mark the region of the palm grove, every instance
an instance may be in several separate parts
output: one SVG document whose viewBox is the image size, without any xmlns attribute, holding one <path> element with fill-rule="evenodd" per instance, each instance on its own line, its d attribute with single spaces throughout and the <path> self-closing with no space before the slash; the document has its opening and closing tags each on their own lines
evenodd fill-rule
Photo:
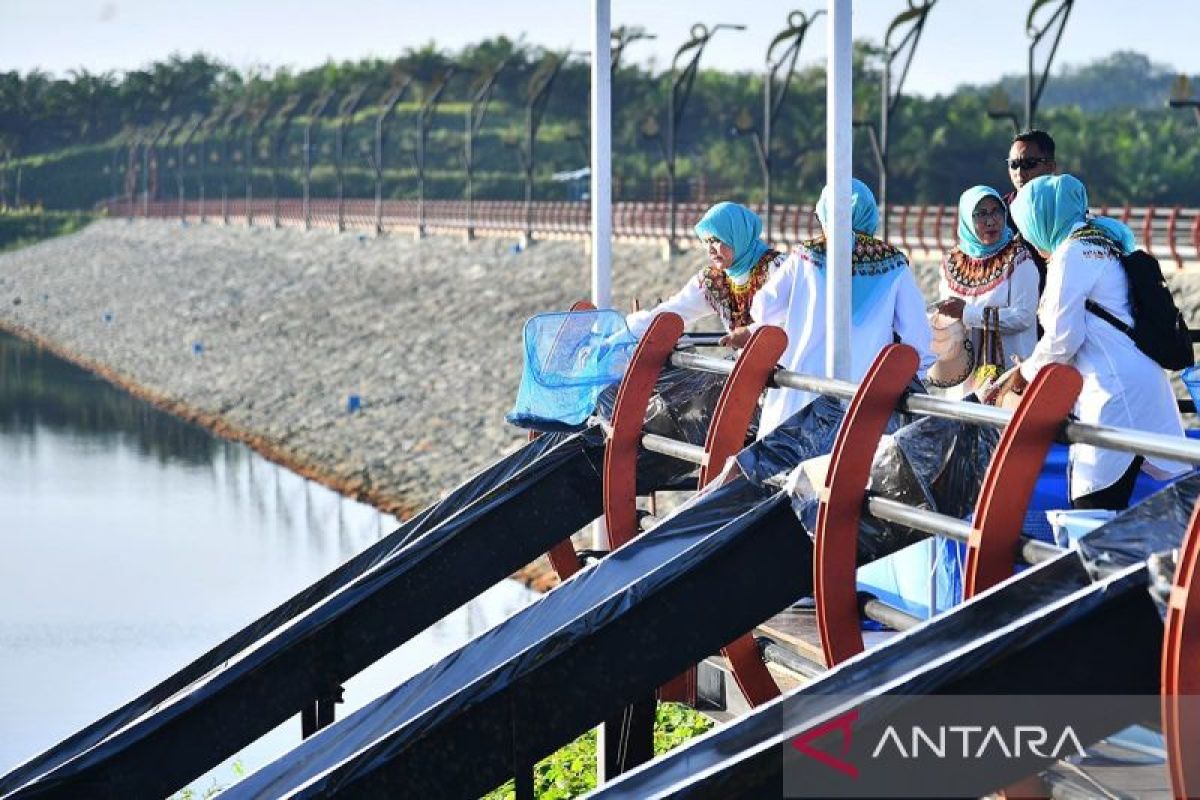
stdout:
<svg viewBox="0 0 1200 800">
<path fill-rule="evenodd" d="M 264 118 L 247 154 L 254 182 L 267 192 L 272 157 L 277 157 L 279 189 L 282 195 L 298 196 L 303 134 L 314 99 L 329 94 L 328 110 L 312 123 L 312 190 L 315 197 L 333 194 L 337 103 L 359 88 L 363 94 L 344 130 L 344 172 L 347 196 L 374 196 L 375 122 L 389 89 L 408 86 L 388 122 L 383 156 L 385 197 L 412 197 L 421 106 L 429 107 L 424 190 L 429 198 L 460 198 L 464 190 L 463 141 L 469 102 L 498 63 L 504 63 L 474 145 L 475 197 L 514 200 L 524 191 L 520 157 L 531 89 L 544 81 L 561 55 L 499 37 L 447 54 L 430 44 L 390 62 L 376 59 L 328 64 L 310 69 L 241 72 L 203 55 L 177 56 L 121 75 L 78 70 L 58 78 L 39 71 L 0 73 L 0 205 L 19 200 L 52 208 L 85 208 L 127 190 L 128 142 L 168 124 L 155 156 L 156 187 L 170 197 L 179 178 L 193 195 L 201 141 L 207 139 L 204 168 L 211 180 L 244 176 L 243 132 L 201 121 L 221 119 L 234 109 Z M 1200 194 L 1200 131 L 1192 117 L 1165 108 L 1172 70 L 1135 53 L 1118 53 L 1091 65 L 1061 70 L 1051 78 L 1038 123 L 1053 133 L 1059 145 L 1060 164 L 1087 182 L 1098 204 L 1194 205 Z M 1011 123 L 987 116 L 988 95 L 998 87 L 1019 98 L 1019 79 L 1007 76 L 991 86 L 965 86 L 946 96 L 903 98 L 892 126 L 889 191 L 893 203 L 946 203 L 972 183 L 1006 184 L 1002 159 L 1013 131 Z M 762 191 L 758 160 L 749 139 L 730 135 L 737 118 L 761 110 L 762 75 L 700 70 L 678 133 L 678 193 L 682 198 L 760 200 Z M 652 199 L 663 192 L 666 172 L 659 143 L 643 134 L 647 118 L 663 119 L 669 75 L 639 66 L 621 65 L 613 79 L 615 199 Z M 824 69 L 816 65 L 798 71 L 773 130 L 774 192 L 776 202 L 812 202 L 824 177 Z M 554 78 L 536 143 L 535 190 L 538 199 L 563 199 L 571 189 L 550 176 L 586 165 L 589 66 L 580 59 L 568 59 Z M 864 118 L 877 119 L 879 77 L 875 49 L 860 41 L 855 54 L 856 109 Z M 868 184 L 876 181 L 869 142 L 861 132 L 855 142 L 856 171 Z M 186 148 L 180 146 L 191 123 L 199 127 Z M 427 102 L 450 74 L 436 105 Z"/>
</svg>

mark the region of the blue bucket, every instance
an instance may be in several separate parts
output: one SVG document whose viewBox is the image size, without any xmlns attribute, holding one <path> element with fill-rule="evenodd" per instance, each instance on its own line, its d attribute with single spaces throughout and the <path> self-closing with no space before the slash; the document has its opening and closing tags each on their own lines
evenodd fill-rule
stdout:
<svg viewBox="0 0 1200 800">
<path fill-rule="evenodd" d="M 1194 365 L 1183 370 L 1180 374 L 1180 378 L 1193 401 L 1196 403 L 1197 409 L 1200 409 L 1200 365 Z"/>
</svg>

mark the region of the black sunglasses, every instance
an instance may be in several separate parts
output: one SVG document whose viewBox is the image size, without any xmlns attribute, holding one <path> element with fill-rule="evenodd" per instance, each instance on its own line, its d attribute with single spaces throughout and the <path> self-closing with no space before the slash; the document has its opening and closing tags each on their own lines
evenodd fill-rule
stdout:
<svg viewBox="0 0 1200 800">
<path fill-rule="evenodd" d="M 1040 165 L 1053 162 L 1054 158 L 1042 157 L 1025 157 L 1027 158 L 1006 159 L 1007 166 L 1010 170 L 1031 169 Z"/>
</svg>

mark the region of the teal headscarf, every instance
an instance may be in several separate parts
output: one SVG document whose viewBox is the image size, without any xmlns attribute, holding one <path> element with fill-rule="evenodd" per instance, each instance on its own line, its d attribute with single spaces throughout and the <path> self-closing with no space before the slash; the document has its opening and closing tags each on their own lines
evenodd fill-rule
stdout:
<svg viewBox="0 0 1200 800">
<path fill-rule="evenodd" d="M 721 202 L 711 207 L 694 227 L 695 234 L 702 240 L 710 236 L 715 237 L 733 250 L 734 261 L 725 271 L 734 281 L 744 281 L 752 269 L 766 251 L 768 246 L 760 239 L 762 224 L 759 216 L 745 206 L 731 202 Z"/>
<path fill-rule="evenodd" d="M 973 258 L 985 258 L 999 252 L 1011 242 L 1013 234 L 1010 228 L 1002 220 L 1002 232 L 998 241 L 990 245 L 984 244 L 976 234 L 973 213 L 980 202 L 987 197 L 993 197 L 998 201 L 1002 211 L 1005 205 L 1002 196 L 993 188 L 983 185 L 979 185 L 970 188 L 961 194 L 958 209 L 958 241 L 960 251 Z"/>
<path fill-rule="evenodd" d="M 852 257 L 851 299 L 853 324 L 861 324 L 868 312 L 908 266 L 907 259 L 897 250 L 874 238 L 879 221 L 879 212 L 874 195 L 865 183 L 852 178 L 851 211 L 851 225 L 854 232 L 872 238 L 864 239 L 856 237 Z M 829 189 L 827 185 L 822 191 L 814 212 L 825 229 L 827 225 L 829 205 Z M 826 263 L 826 252 L 823 240 L 808 250 L 809 256 L 823 275 Z"/>
<path fill-rule="evenodd" d="M 879 225 L 879 213 L 876 199 L 868 186 L 858 179 L 852 179 L 851 210 L 851 226 L 853 231 L 865 234 L 869 236 L 874 236 Z M 827 185 L 822 191 L 816 204 L 815 213 L 823 228 L 827 228 L 829 187 Z"/>
<path fill-rule="evenodd" d="M 1053 252 L 1067 237 L 1077 223 L 1088 222 L 1097 228 L 1126 254 L 1137 248 L 1132 231 L 1123 223 L 1107 217 L 1088 217 L 1088 194 L 1083 183 L 1073 176 L 1065 174 L 1039 177 L 1026 184 L 1018 193 L 1011 206 L 1012 219 L 1026 240 L 1042 251 Z"/>
</svg>

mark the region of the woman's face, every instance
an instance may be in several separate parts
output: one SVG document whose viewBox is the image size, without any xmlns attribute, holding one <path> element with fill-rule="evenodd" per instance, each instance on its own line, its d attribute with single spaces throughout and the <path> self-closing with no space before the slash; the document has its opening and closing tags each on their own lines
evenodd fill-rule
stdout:
<svg viewBox="0 0 1200 800">
<path fill-rule="evenodd" d="M 984 245 L 992 245 L 999 241 L 1005 225 L 1005 215 L 1003 205 L 995 197 L 987 196 L 977 204 L 972 214 L 973 225 L 976 235 Z"/>
<path fill-rule="evenodd" d="M 734 263 L 734 256 L 732 248 L 715 237 L 710 236 L 704 240 L 707 248 L 707 254 L 712 266 L 726 271 Z"/>
</svg>

